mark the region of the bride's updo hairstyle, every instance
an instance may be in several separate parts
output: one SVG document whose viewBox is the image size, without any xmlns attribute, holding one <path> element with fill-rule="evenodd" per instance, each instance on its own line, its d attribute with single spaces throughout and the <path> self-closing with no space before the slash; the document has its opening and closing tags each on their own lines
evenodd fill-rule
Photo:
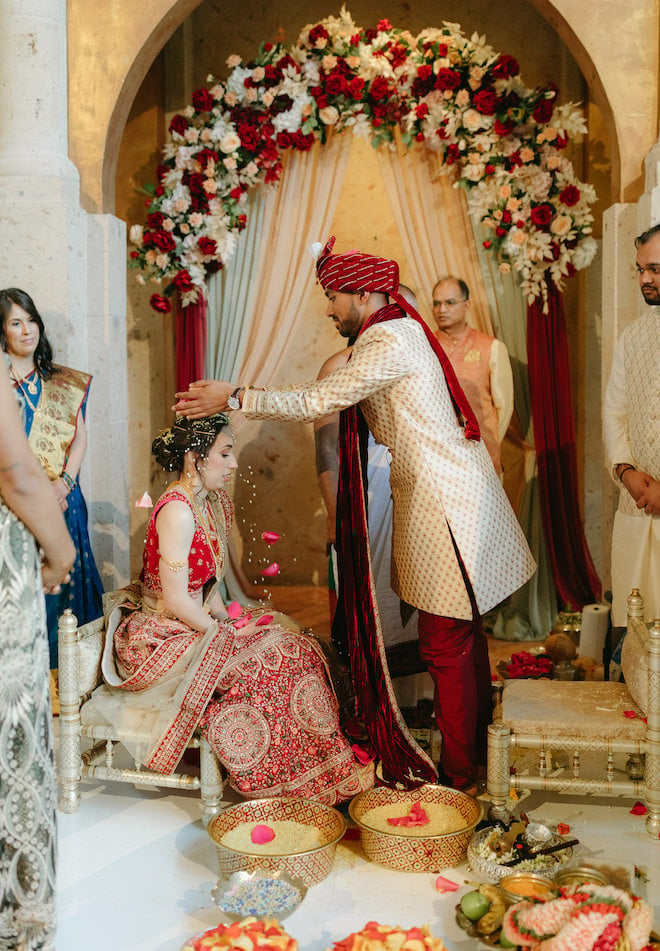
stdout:
<svg viewBox="0 0 660 951">
<path fill-rule="evenodd" d="M 178 415 L 172 427 L 161 432 L 153 441 L 151 451 L 158 464 L 167 472 L 183 472 L 186 452 L 194 452 L 201 458 L 205 458 L 220 432 L 230 425 L 228 416 L 222 414 L 217 414 L 201 419 L 190 419 Z"/>
</svg>

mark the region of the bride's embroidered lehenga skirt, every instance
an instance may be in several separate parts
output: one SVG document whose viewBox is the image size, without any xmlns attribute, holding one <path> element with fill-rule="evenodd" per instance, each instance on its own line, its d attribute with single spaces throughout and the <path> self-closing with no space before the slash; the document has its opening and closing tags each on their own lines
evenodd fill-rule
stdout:
<svg viewBox="0 0 660 951">
<path fill-rule="evenodd" d="M 125 616 L 126 605 L 120 607 L 123 618 L 118 624 L 116 610 L 111 614 L 107 641 L 114 641 L 114 676 L 108 676 L 108 656 L 103 670 L 109 683 L 120 689 L 112 689 L 98 709 L 115 722 L 112 703 L 141 709 L 151 719 L 152 740 L 143 760 L 148 767 L 170 773 L 176 766 L 193 730 L 201 724 L 234 789 L 248 798 L 289 795 L 316 799 L 331 805 L 344 801 L 373 784 L 373 768 L 359 766 L 339 725 L 337 700 L 330 684 L 324 654 L 314 639 L 287 627 L 287 617 L 263 615 L 212 625 L 204 635 L 193 631 L 175 619 L 135 609 Z"/>
</svg>

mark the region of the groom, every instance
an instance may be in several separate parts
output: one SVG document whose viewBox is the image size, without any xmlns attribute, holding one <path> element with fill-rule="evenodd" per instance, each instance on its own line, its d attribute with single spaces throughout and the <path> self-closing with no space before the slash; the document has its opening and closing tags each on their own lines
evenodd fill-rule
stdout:
<svg viewBox="0 0 660 951">
<path fill-rule="evenodd" d="M 442 735 L 441 780 L 474 794 L 478 766 L 485 753 L 485 735 L 490 716 L 491 683 L 487 644 L 480 617 L 527 581 L 536 567 L 480 436 L 476 421 L 442 348 L 414 308 L 398 294 L 399 274 L 397 262 L 354 251 L 334 255 L 332 237 L 317 260 L 317 277 L 328 298 L 327 313 L 343 337 L 357 336 L 349 362 L 320 380 L 291 389 L 263 390 L 216 381 L 199 381 L 177 396 L 176 412 L 195 418 L 239 406 L 248 418 L 310 421 L 341 409 L 340 462 L 337 525 L 337 542 L 342 588 L 333 638 L 341 642 L 344 629 L 360 711 L 387 778 L 407 784 L 436 779 L 436 769 L 409 734 L 394 698 L 373 593 L 366 522 L 364 447 L 369 427 L 377 441 L 390 447 L 393 508 L 391 583 L 397 596 L 418 610 L 419 649 L 435 684 L 435 713 Z"/>
</svg>

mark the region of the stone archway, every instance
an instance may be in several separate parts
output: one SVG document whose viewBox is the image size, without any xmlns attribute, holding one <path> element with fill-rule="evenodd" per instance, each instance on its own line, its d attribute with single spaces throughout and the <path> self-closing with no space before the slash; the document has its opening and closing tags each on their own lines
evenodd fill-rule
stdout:
<svg viewBox="0 0 660 951">
<path fill-rule="evenodd" d="M 111 9 L 98 11 L 95 34 L 91 37 L 86 30 L 84 0 L 68 0 L 70 118 L 69 123 L 69 152 L 81 174 L 81 200 L 86 210 L 113 214 L 115 207 L 114 186 L 120 141 L 135 94 L 158 52 L 181 24 L 196 10 L 202 0 L 148 0 L 138 9 L 127 0 L 116 0 Z M 636 201 L 642 188 L 639 170 L 639 155 L 647 152 L 655 139 L 656 83 L 650 83 L 642 90 L 638 115 L 630 120 L 626 105 L 626 83 L 621 81 L 622 63 L 636 61 L 642 71 L 655 77 L 658 73 L 658 44 L 644 49 L 644 40 L 658 28 L 654 0 L 645 0 L 633 19 L 621 2 L 610 0 L 606 28 L 595 30 L 592 17 L 569 0 L 529 0 L 530 5 L 553 27 L 580 65 L 593 99 L 600 109 L 609 144 L 613 173 L 609 202 Z M 619 229 L 618 223 L 605 234 L 605 250 L 617 258 Z M 99 81 L 99 63 L 103 63 L 103 82 Z M 606 326 L 612 325 L 613 315 L 604 317 Z M 612 44 L 616 43 L 617 56 L 612 55 Z M 98 77 L 91 84 L 89 75 Z M 324 7 L 318 15 L 329 12 Z"/>
</svg>

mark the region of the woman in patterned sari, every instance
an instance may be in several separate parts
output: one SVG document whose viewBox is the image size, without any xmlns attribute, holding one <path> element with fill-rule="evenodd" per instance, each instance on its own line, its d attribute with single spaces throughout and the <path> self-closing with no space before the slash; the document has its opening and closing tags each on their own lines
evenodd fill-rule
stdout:
<svg viewBox="0 0 660 951">
<path fill-rule="evenodd" d="M 155 505 L 147 530 L 140 581 L 106 605 L 108 621 L 103 671 L 107 686 L 96 702 L 101 713 L 115 723 L 124 706 L 143 711 L 150 738 L 147 748 L 133 751 L 147 767 L 168 773 L 175 769 L 196 726 L 203 724 L 209 743 L 227 771 L 231 786 L 246 797 L 295 795 L 335 804 L 351 797 L 374 782 L 370 768 L 361 769 L 339 727 L 338 710 L 321 647 L 285 616 L 224 605 L 218 586 L 226 566 L 227 542 L 233 519 L 233 506 L 224 486 L 236 469 L 232 436 L 227 417 L 220 415 L 197 421 L 180 418 L 153 442 L 152 452 L 163 469 L 180 473 Z"/>
<path fill-rule="evenodd" d="M 87 510 L 78 479 L 87 444 L 84 416 L 91 376 L 83 372 L 52 363 L 52 349 L 46 335 L 43 321 L 30 295 L 17 288 L 0 289 L 0 345 L 10 358 L 10 375 L 14 386 L 25 407 L 25 428 L 31 448 L 46 473 L 76 548 L 76 559 L 70 582 L 62 587 L 58 595 L 46 597 L 46 603 L 51 669 L 57 668 L 57 625 L 59 616 L 70 607 L 81 625 L 101 616 L 103 589 L 89 540 Z"/>
<path fill-rule="evenodd" d="M 0 876 L 0 948 L 45 951 L 52 949 L 55 929 L 55 822 L 56 788 L 53 754 L 52 722 L 48 678 L 48 656 L 43 591 L 56 594 L 74 561 L 75 551 L 49 483 L 30 450 L 4 359 L 0 357 Z"/>
</svg>

